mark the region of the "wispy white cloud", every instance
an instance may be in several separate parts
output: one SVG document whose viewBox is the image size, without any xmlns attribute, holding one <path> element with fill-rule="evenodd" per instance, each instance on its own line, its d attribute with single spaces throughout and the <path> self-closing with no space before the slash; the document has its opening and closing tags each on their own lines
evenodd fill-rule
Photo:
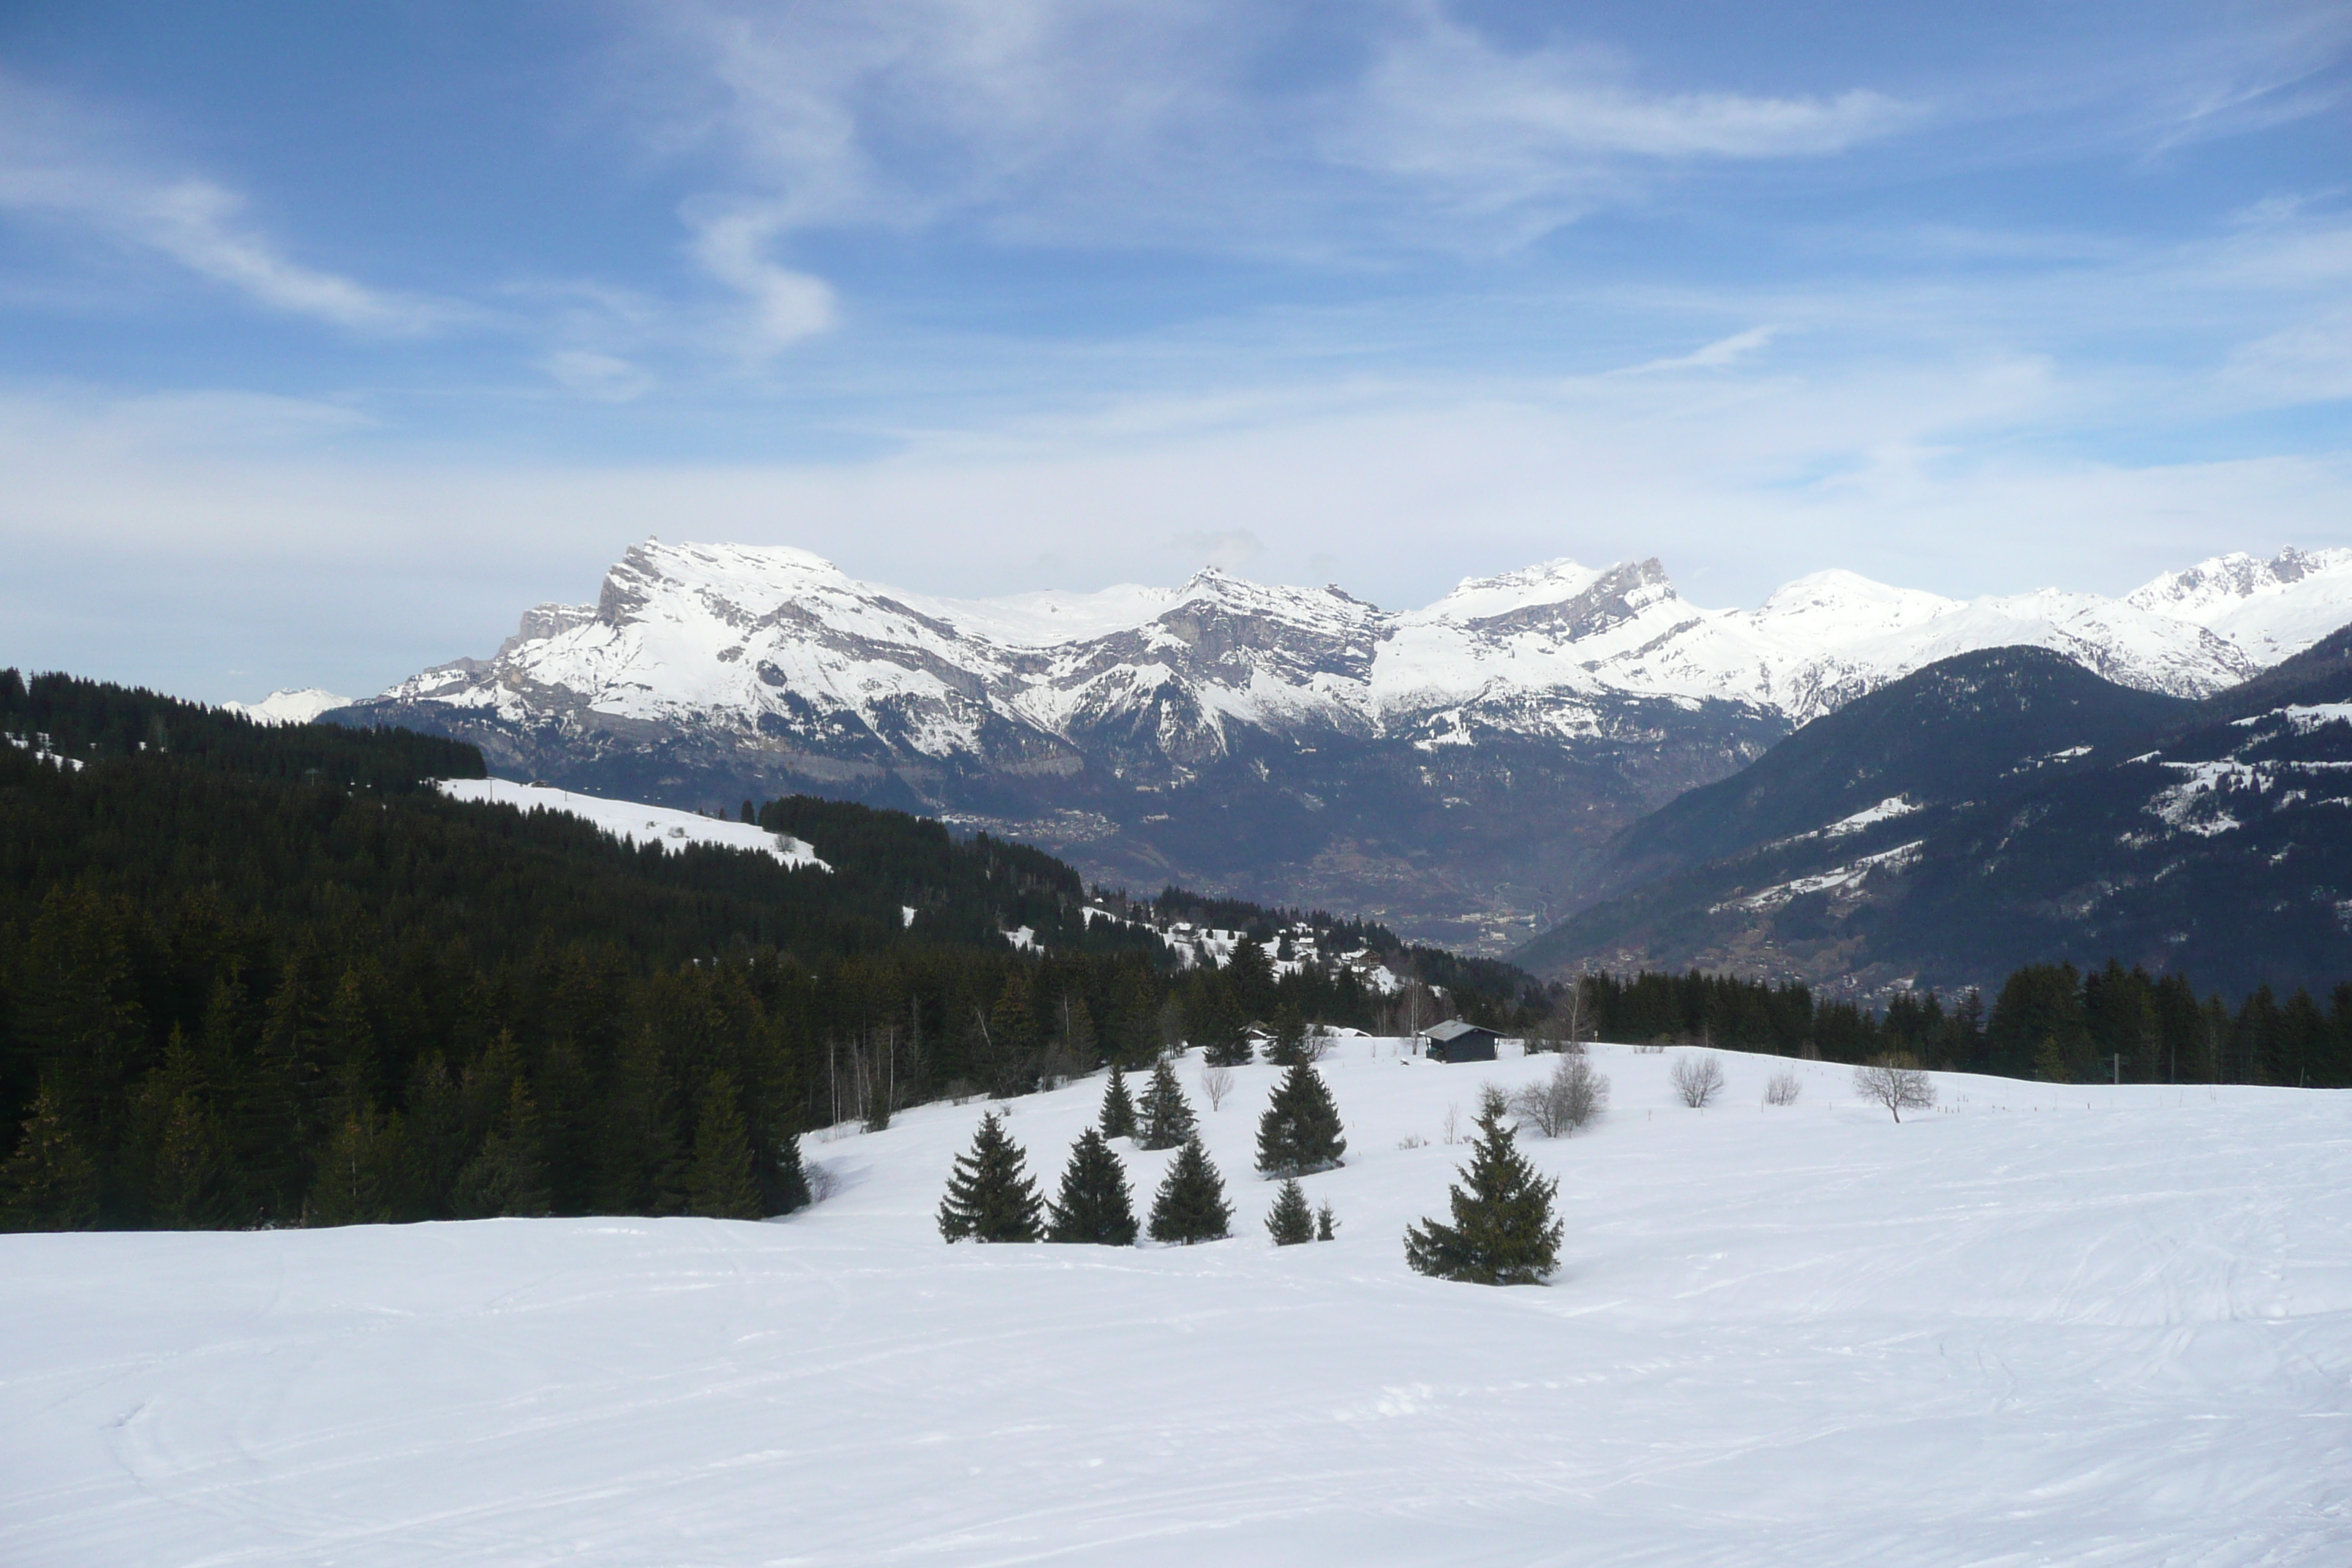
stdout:
<svg viewBox="0 0 2352 1568">
<path fill-rule="evenodd" d="M 75 225 L 166 259 L 269 310 L 363 332 L 405 334 L 433 331 L 467 313 L 453 304 L 389 290 L 296 259 L 246 216 L 247 200 L 233 190 L 202 175 L 165 173 L 122 149 L 110 129 L 79 108 L 10 78 L 0 77 L 0 210 Z"/>
<path fill-rule="evenodd" d="M 1687 354 L 1654 359 L 1625 369 L 1616 374 L 1631 375 L 1685 370 L 1715 370 L 1727 368 L 1764 349 L 1776 336 L 1780 329 L 1769 324 L 1751 328 L 1714 341 Z"/>
<path fill-rule="evenodd" d="M 1819 98 L 1648 87 L 1614 54 L 1561 46 L 1507 51 L 1432 0 L 1392 0 L 1351 14 L 1332 69 L 1301 78 L 1276 64 L 1293 18 L 1286 11 L 1181 0 L 1150 5 L 1108 0 L 879 0 L 854 8 L 761 6 L 702 0 L 652 14 L 672 54 L 652 138 L 664 147 L 720 149 L 741 185 L 733 194 L 763 215 L 762 244 L 822 226 L 975 224 L 1009 238 L 1093 247 L 1156 244 L 1237 252 L 1458 247 L 1463 236 L 1399 219 L 1393 207 L 1476 216 L 1507 241 L 1572 215 L 1562 205 L 1633 190 L 1658 172 L 1695 163 L 1825 157 L 1894 132 L 1915 117 L 1913 108 L 1864 86 Z M 764 311 L 768 294 L 701 230 L 696 254 Z"/>
<path fill-rule="evenodd" d="M 1822 157 L 1889 134 L 1918 118 L 1921 110 L 1882 92 L 1860 87 L 1825 97 L 1758 95 L 1716 90 L 1656 90 L 1637 85 L 1629 64 L 1616 50 L 1555 46 L 1507 52 L 1432 2 L 1411 6 L 1408 24 L 1391 32 L 1358 89 L 1339 101 L 1328 142 L 1335 156 L 1426 187 L 1446 204 L 1475 211 L 1507 212 L 1538 204 L 1582 203 L 1625 191 L 1663 168 L 1695 163 Z"/>
<path fill-rule="evenodd" d="M 707 204 L 695 204 L 688 211 L 696 257 L 711 276 L 740 292 L 748 306 L 743 323 L 749 331 L 740 346 L 752 353 L 772 352 L 829 330 L 837 319 L 836 297 L 831 285 L 818 277 L 782 266 L 771 258 L 767 251 L 790 223 L 786 208 L 778 205 L 734 205 L 715 211 Z"/>
</svg>

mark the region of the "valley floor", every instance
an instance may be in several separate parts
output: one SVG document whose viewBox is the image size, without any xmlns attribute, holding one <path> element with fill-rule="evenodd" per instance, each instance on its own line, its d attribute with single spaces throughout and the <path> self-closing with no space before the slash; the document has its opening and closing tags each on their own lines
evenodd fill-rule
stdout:
<svg viewBox="0 0 2352 1568">
<path fill-rule="evenodd" d="M 835 1191 L 814 1209 L 776 1223 L 559 1219 L 256 1234 L 0 1236 L 0 1561 L 17 1568 L 152 1565 L 1110 1563 L 2254 1564 L 2352 1563 L 2352 1094 L 2241 1089 L 2074 1088 L 1941 1077 L 1942 1107 L 1899 1125 L 1855 1100 L 1847 1069 L 1810 1063 L 1796 1107 L 1759 1104 L 1774 1059 L 1725 1054 L 1728 1094 L 1703 1113 L 1672 1100 L 1666 1055 L 1598 1047 L 1614 1109 L 1577 1137 L 1524 1144 L 1561 1183 L 1565 1268 L 1549 1289 L 1491 1289 L 1423 1280 L 1402 1265 L 1403 1226 L 1439 1212 L 1482 1080 L 1523 1082 L 1545 1061 L 1437 1067 L 1357 1037 L 1324 1065 L 1349 1131 L 1349 1164 L 1306 1184 L 1342 1221 L 1337 1243 L 1274 1250 L 1259 1226 L 1274 1189 L 1247 1170 L 1272 1068 L 1249 1068 L 1216 1112 L 1184 1075 L 1239 1210 L 1236 1239 L 1191 1249 L 944 1247 L 931 1211 L 982 1106 L 922 1108 L 885 1132 L 805 1142 Z M 1009 1124 L 1047 1190 L 1101 1096 L 1099 1079 L 1013 1102 Z M 1168 1158 L 1120 1146 L 1142 1209 Z"/>
</svg>

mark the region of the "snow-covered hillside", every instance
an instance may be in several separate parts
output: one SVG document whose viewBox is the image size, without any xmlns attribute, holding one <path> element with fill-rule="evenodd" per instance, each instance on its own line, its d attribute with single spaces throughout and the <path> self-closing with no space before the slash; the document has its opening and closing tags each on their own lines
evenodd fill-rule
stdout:
<svg viewBox="0 0 2352 1568">
<path fill-rule="evenodd" d="M 540 808 L 582 817 L 635 847 L 652 843 L 670 851 L 693 844 L 754 850 L 769 854 L 786 866 L 828 868 L 810 845 L 791 836 L 771 833 L 752 824 L 718 819 L 679 810 L 608 799 L 547 785 L 519 784 L 499 779 L 437 780 L 436 787 L 453 799 L 506 804 L 526 812 Z"/>
<path fill-rule="evenodd" d="M 1844 1069 L 1727 1054 L 1725 1100 L 1692 1112 L 1667 1091 L 1673 1056 L 1599 1049 L 1615 1108 L 1587 1133 L 1528 1147 L 1561 1182 L 1565 1268 L 1550 1288 L 1496 1290 L 1417 1279 L 1400 1254 L 1404 1224 L 1439 1208 L 1462 1150 L 1444 1143 L 1449 1110 L 1465 1122 L 1482 1080 L 1523 1081 L 1542 1061 L 1433 1067 L 1360 1037 L 1326 1064 L 1350 1139 L 1348 1166 L 1307 1181 L 1342 1222 L 1336 1243 L 1273 1250 L 1257 1226 L 1273 1190 L 1246 1171 L 1255 1121 L 1274 1069 L 1249 1067 L 1221 1111 L 1195 1100 L 1240 1212 L 1237 1238 L 1192 1249 L 944 1247 L 930 1216 L 949 1165 L 983 1107 L 925 1107 L 882 1132 L 806 1143 L 835 1195 L 781 1223 L 594 1219 L 225 1235 L 0 1236 L 0 1561 L 27 1568 L 114 1564 L 1117 1563 L 1885 1564 L 2334 1564 L 2352 1558 L 2343 1457 L 2352 1359 L 2352 1150 L 2339 1095 L 2253 1089 L 2072 1088 L 1946 1077 L 1942 1109 L 1900 1124 L 1855 1102 Z M 1099 1079 L 1013 1102 L 1009 1124 L 1047 1186 L 1100 1097 Z M 1792 1065 L 1805 1081 L 1796 1107 L 1761 1107 L 1765 1076 Z M 1168 1158 L 1119 1147 L 1142 1200 Z"/>
</svg>

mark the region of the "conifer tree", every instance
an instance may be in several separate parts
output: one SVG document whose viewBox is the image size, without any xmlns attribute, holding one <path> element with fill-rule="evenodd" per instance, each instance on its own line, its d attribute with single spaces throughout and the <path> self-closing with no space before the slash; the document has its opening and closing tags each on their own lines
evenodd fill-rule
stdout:
<svg viewBox="0 0 2352 1568">
<path fill-rule="evenodd" d="M 755 1220 L 762 1217 L 761 1199 L 753 1178 L 750 1140 L 731 1075 L 722 1069 L 713 1072 L 703 1092 L 697 1126 L 694 1155 L 686 1182 L 688 1213 L 707 1217 Z"/>
<path fill-rule="evenodd" d="M 1038 1239 L 1040 1200 L 1032 1179 L 1026 1174 L 1024 1152 L 1009 1138 L 996 1111 L 983 1116 L 970 1152 L 958 1156 L 938 1217 L 942 1237 L 950 1243 L 966 1237 L 983 1242 L 1034 1242 Z"/>
<path fill-rule="evenodd" d="M 777 1215 L 791 1214 L 812 1204 L 813 1196 L 801 1154 L 798 1133 L 787 1133 L 781 1139 L 775 1172 L 767 1185 L 767 1205 Z"/>
<path fill-rule="evenodd" d="M 1156 1151 L 1177 1147 L 1194 1133 L 1195 1117 L 1179 1085 L 1171 1062 L 1164 1058 L 1156 1064 L 1138 1114 L 1137 1142 L 1141 1149 Z"/>
<path fill-rule="evenodd" d="M 52 1231 L 84 1230 L 95 1223 L 99 1210 L 100 1173 L 67 1121 L 58 1091 L 46 1084 L 37 1096 L 15 1152 L 0 1169 L 0 1205 L 11 1228 Z"/>
<path fill-rule="evenodd" d="M 1135 1109 L 1119 1067 L 1115 1062 L 1110 1068 L 1098 1121 L 1101 1135 L 1106 1139 L 1135 1136 L 1137 1124 Z"/>
<path fill-rule="evenodd" d="M 1327 1086 L 1313 1067 L 1301 1060 L 1292 1067 L 1276 1088 L 1261 1120 L 1257 1149 L 1257 1169 L 1266 1175 L 1296 1176 L 1334 1168 L 1341 1163 L 1346 1146 L 1340 1119 Z"/>
<path fill-rule="evenodd" d="M 323 1151 L 306 1208 L 308 1224 L 318 1226 L 379 1224 L 394 1220 L 401 1194 L 401 1131 L 398 1118 L 377 1117 L 372 1107 L 364 1106 L 348 1112 Z"/>
<path fill-rule="evenodd" d="M 505 1109 L 479 1151 L 458 1174 L 453 1205 L 460 1217 L 541 1216 L 550 1213 L 550 1198 L 536 1105 L 523 1079 L 513 1079 Z"/>
<path fill-rule="evenodd" d="M 1201 1047 L 1204 1063 L 1213 1066 L 1241 1066 L 1251 1062 L 1254 1049 L 1244 1029 L 1245 1021 L 1235 1000 L 1233 986 L 1221 972 L 1202 975 L 1197 994 L 1198 1005 L 1191 1010 L 1188 1019 L 1195 1043 Z"/>
<path fill-rule="evenodd" d="M 1276 978 L 1265 948 L 1255 937 L 1245 936 L 1236 943 L 1223 971 L 1235 1008 L 1246 1018 L 1262 1019 L 1276 1007 Z"/>
<path fill-rule="evenodd" d="M 1097 1129 L 1087 1128 L 1076 1142 L 1063 1176 L 1057 1199 L 1049 1205 L 1045 1238 L 1048 1242 L 1132 1246 L 1138 1233 L 1123 1165 Z"/>
<path fill-rule="evenodd" d="M 1296 1178 L 1285 1179 L 1279 1189 L 1276 1201 L 1265 1221 L 1266 1228 L 1276 1247 L 1303 1244 L 1313 1240 L 1315 1220 L 1303 1189 Z"/>
<path fill-rule="evenodd" d="M 1157 1192 L 1148 1227 L 1152 1239 L 1165 1243 L 1189 1244 L 1223 1238 L 1229 1235 L 1233 1209 L 1225 1199 L 1223 1180 L 1195 1135 L 1184 1142 Z"/>
<path fill-rule="evenodd" d="M 176 1095 L 165 1114 L 152 1173 L 152 1200 L 158 1217 L 166 1225 L 177 1228 L 207 1228 L 226 1223 L 230 1212 L 230 1168 L 225 1131 L 206 1102 L 191 1091 Z"/>
<path fill-rule="evenodd" d="M 1460 1182 L 1450 1190 L 1452 1225 L 1428 1219 L 1408 1228 L 1405 1244 L 1408 1265 L 1420 1273 L 1450 1279 L 1492 1285 L 1539 1283 L 1555 1269 L 1563 1226 L 1553 1217 L 1551 1204 L 1558 1182 L 1542 1180 L 1516 1148 L 1512 1131 L 1491 1108 L 1485 1108 L 1478 1120 L 1480 1133 Z"/>
<path fill-rule="evenodd" d="M 1293 1068 L 1307 1059 L 1306 1049 L 1307 1026 L 1303 1015 L 1295 1002 L 1286 1000 L 1276 1008 L 1272 1023 L 1272 1037 L 1268 1053 L 1269 1060 L 1276 1065 Z"/>
<path fill-rule="evenodd" d="M 1317 1241 L 1331 1241 L 1336 1239 L 1337 1221 L 1331 1205 L 1327 1200 L 1317 1211 L 1317 1222 L 1316 1237 Z"/>
</svg>

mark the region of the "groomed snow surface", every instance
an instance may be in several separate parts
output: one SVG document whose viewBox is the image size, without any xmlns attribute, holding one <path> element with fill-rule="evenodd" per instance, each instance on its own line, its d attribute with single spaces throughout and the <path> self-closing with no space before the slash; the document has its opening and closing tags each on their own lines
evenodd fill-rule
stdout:
<svg viewBox="0 0 2352 1568">
<path fill-rule="evenodd" d="M 2292 1090 L 2072 1088 L 1942 1077 L 1943 1107 L 1898 1125 L 1856 1100 L 1846 1068 L 1726 1054 L 1727 1097 L 1705 1112 L 1682 1108 L 1666 1083 L 1675 1057 L 1597 1048 L 1615 1109 L 1581 1135 L 1525 1145 L 1561 1183 L 1565 1267 L 1549 1289 L 1493 1289 L 1417 1279 L 1401 1258 L 1407 1221 L 1441 1209 L 1462 1150 L 1443 1142 L 1449 1107 L 1466 1131 L 1481 1081 L 1525 1082 L 1549 1062 L 1401 1063 L 1393 1043 L 1351 1037 L 1324 1067 L 1349 1126 L 1349 1164 L 1306 1183 L 1341 1219 L 1338 1242 L 1275 1250 L 1259 1226 L 1275 1188 L 1248 1173 L 1255 1121 L 1276 1070 L 1253 1066 L 1214 1113 L 1183 1074 L 1240 1212 L 1236 1239 L 1191 1249 L 943 1246 L 933 1205 L 983 1106 L 917 1109 L 883 1133 L 807 1142 L 835 1193 L 810 1212 L 765 1225 L 682 1220 L 509 1221 L 257 1234 L 10 1236 L 0 1239 L 0 1554 L 6 1564 L 2260 1564 L 2352 1563 L 2352 1097 Z M 1009 1123 L 1046 1187 L 1100 1100 L 1100 1079 L 1011 1103 Z M 1169 1158 L 1120 1146 L 1141 1206 Z M 1805 1082 L 1796 1107 L 1761 1106 L 1767 1076 L 1792 1066 Z"/>
</svg>

